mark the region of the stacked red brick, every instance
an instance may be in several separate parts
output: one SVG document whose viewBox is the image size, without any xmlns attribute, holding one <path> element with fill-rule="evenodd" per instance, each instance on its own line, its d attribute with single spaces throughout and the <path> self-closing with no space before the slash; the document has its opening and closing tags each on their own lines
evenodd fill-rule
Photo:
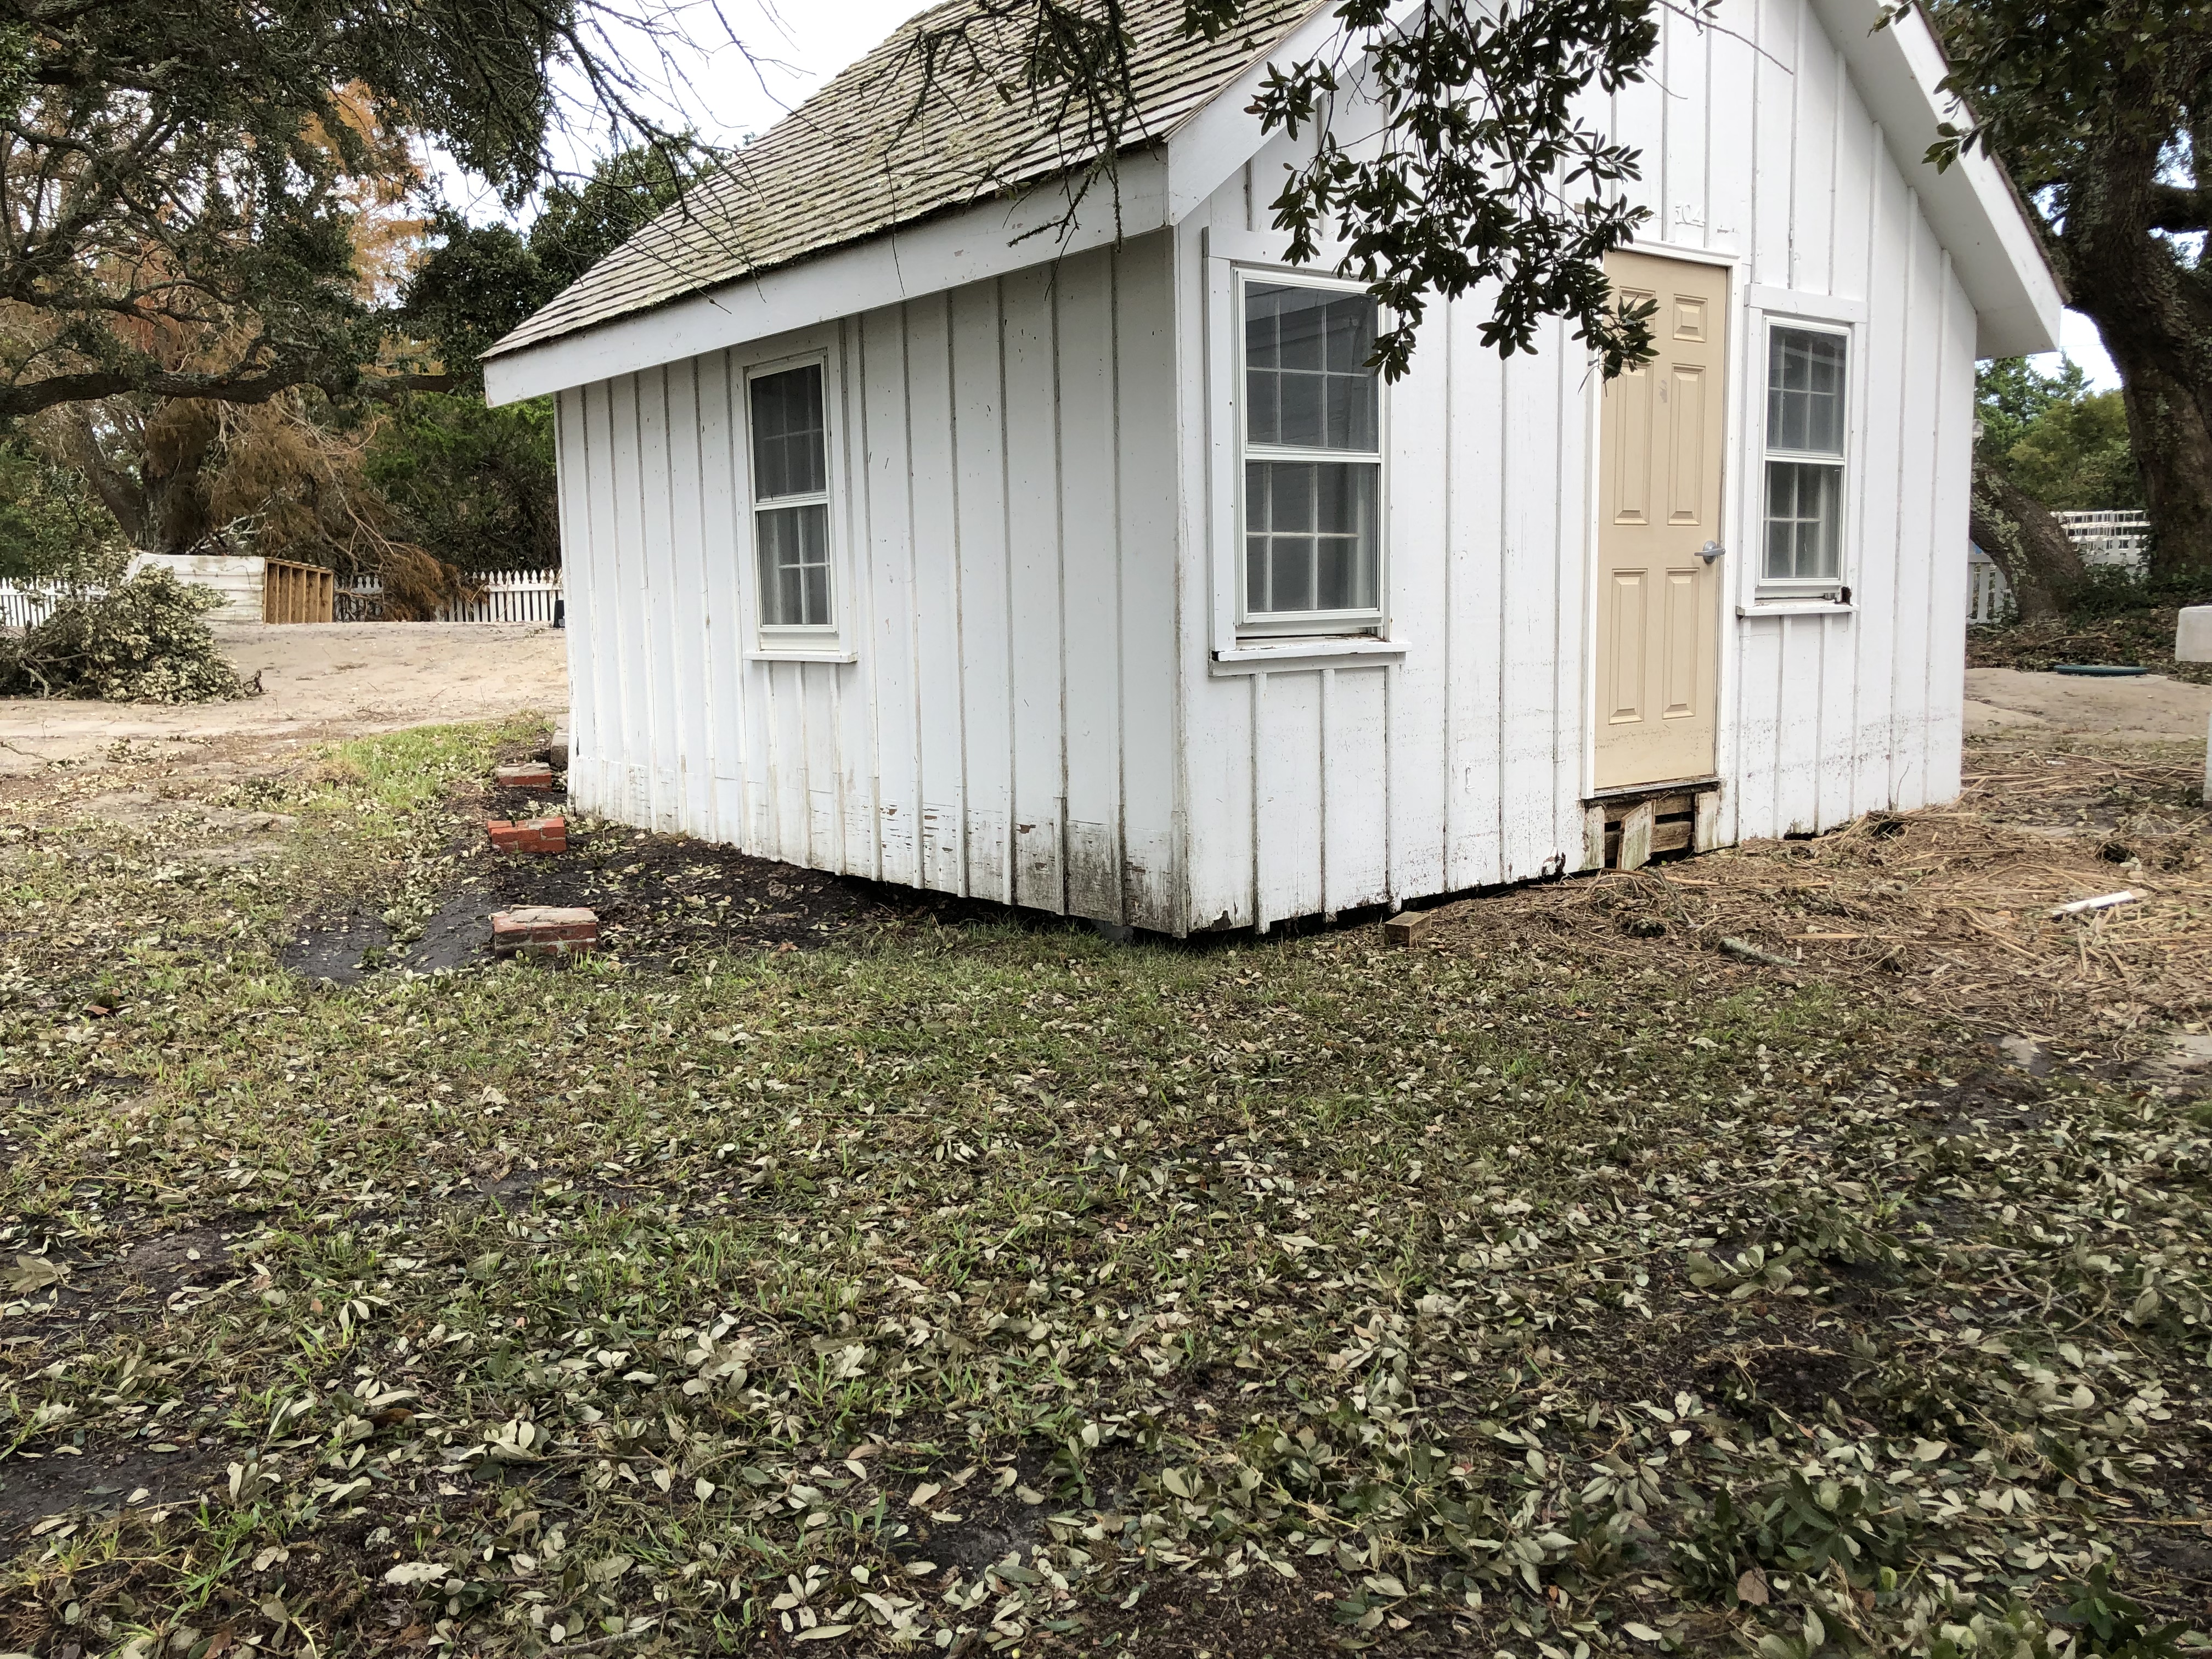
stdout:
<svg viewBox="0 0 2212 1659">
<path fill-rule="evenodd" d="M 516 821 L 493 819 L 486 823 L 491 845 L 497 850 L 526 854 L 561 854 L 568 850 L 566 822 L 562 817 L 554 817 Z"/>
<path fill-rule="evenodd" d="M 561 955 L 592 949 L 599 940 L 599 924 L 595 913 L 588 908 L 538 906 L 498 913 L 492 917 L 492 948 L 495 955 Z"/>
<path fill-rule="evenodd" d="M 594 949 L 599 940 L 599 923 L 594 911 L 581 908 L 532 906 L 495 914 L 492 919 L 492 948 L 495 955 L 562 955 Z M 495 849 L 521 854 L 562 854 L 568 850 L 566 818 L 556 816 L 520 820 L 493 819 L 487 822 L 488 836 Z M 553 770 L 542 761 L 499 765 L 494 781 L 501 788 L 537 790 L 552 787 Z"/>
</svg>

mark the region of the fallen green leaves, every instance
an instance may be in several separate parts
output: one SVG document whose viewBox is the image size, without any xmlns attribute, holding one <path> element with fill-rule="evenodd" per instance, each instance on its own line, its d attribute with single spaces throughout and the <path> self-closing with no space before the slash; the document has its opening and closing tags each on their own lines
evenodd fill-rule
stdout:
<svg viewBox="0 0 2212 1659">
<path fill-rule="evenodd" d="M 185 884 L 159 880 L 126 831 L 25 836 L 8 844 L 0 927 L 27 944 L 0 1011 L 9 1161 L 1 1173 L 0 1509 L 17 1550 L 0 1593 L 0 1645 L 137 1655 L 762 1651 L 1501 1652 L 2161 1654 L 2185 1650 L 2212 1562 L 2206 1519 L 2209 1139 L 2200 1103 L 2079 1064 L 2039 1077 L 1998 1070 L 1924 998 L 1734 969 L 1593 971 L 1560 941 L 1510 953 L 1385 952 L 1363 931 L 1208 951 L 1114 948 L 1069 932 L 872 923 L 810 951 L 720 953 L 702 929 L 678 974 L 613 957 L 561 971 L 504 965 L 317 990 L 274 964 L 287 921 L 338 878 L 403 936 L 456 868 L 443 792 L 489 760 L 492 738 L 445 733 L 363 744 L 265 801 L 298 817 L 286 860 Z"/>
</svg>

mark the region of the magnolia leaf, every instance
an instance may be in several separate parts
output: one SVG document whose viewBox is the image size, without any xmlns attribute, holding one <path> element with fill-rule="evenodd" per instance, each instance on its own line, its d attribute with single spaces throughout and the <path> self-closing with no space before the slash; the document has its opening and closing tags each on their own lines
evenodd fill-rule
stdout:
<svg viewBox="0 0 2212 1659">
<path fill-rule="evenodd" d="M 15 1258 L 15 1270 L 8 1275 L 9 1289 L 19 1295 L 29 1295 L 61 1283 L 69 1278 L 71 1269 L 67 1264 L 56 1261 L 48 1257 L 19 1254 Z"/>
</svg>

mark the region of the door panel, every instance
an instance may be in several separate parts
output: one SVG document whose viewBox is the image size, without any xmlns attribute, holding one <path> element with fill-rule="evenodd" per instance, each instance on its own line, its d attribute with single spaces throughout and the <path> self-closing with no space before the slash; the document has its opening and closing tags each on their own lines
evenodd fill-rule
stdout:
<svg viewBox="0 0 2212 1659">
<path fill-rule="evenodd" d="M 1670 571 L 1668 575 L 1663 717 L 1674 720 L 1694 714 L 1698 687 L 1698 596 L 1695 579 L 1686 571 Z"/>
<path fill-rule="evenodd" d="M 1695 526 L 1703 521 L 1705 483 L 1706 474 L 1705 403 L 1705 377 L 1702 367 L 1678 364 L 1672 367 L 1671 417 L 1667 423 L 1670 452 L 1668 524 L 1674 526 Z"/>
<path fill-rule="evenodd" d="M 1626 624 L 1614 629 L 1610 662 L 1610 722 L 1638 722 L 1644 719 L 1645 690 L 1644 668 L 1645 629 L 1642 624 L 1648 595 L 1644 571 L 1613 571 L 1613 610 Z"/>
<path fill-rule="evenodd" d="M 1645 526 L 1650 521 L 1652 366 L 1648 365 L 1626 371 L 1607 389 L 1613 417 L 1607 434 L 1612 452 L 1625 459 L 1613 499 L 1612 521 L 1617 524 Z"/>
<path fill-rule="evenodd" d="M 1606 789 L 1707 776 L 1714 773 L 1720 568 L 1698 556 L 1707 540 L 1720 540 L 1729 274 L 1724 268 L 1641 254 L 1616 252 L 1607 263 L 1617 292 L 1625 298 L 1656 300 L 1654 361 L 1605 385 L 1606 414 L 1601 424 L 1597 647 L 1606 712 L 1595 733 L 1596 787 Z"/>
</svg>

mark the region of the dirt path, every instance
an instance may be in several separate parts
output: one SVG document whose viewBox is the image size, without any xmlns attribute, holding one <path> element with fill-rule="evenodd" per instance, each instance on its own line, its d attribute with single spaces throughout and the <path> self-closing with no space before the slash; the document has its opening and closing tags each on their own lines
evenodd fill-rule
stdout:
<svg viewBox="0 0 2212 1659">
<path fill-rule="evenodd" d="M 136 758 L 175 757 L 222 745 L 232 754 L 439 722 L 483 720 L 531 710 L 557 716 L 568 708 L 565 634 L 538 624 L 354 623 L 289 627 L 217 623 L 216 637 L 243 677 L 260 675 L 264 695 L 240 702 L 177 707 L 0 698 L 0 777 L 34 771 L 50 763 L 98 763 L 125 743 Z"/>
<path fill-rule="evenodd" d="M 1997 668 L 1971 668 L 1966 673 L 1965 726 L 1968 737 L 2011 735 L 2039 738 L 2066 735 L 2122 744 L 2172 742 L 2203 742 L 2212 708 L 2212 686 L 2196 685 L 2155 675 L 2106 678 Z"/>
<path fill-rule="evenodd" d="M 242 676 L 260 675 L 264 695 L 239 702 L 173 707 L 0 698 L 0 776 L 21 775 L 54 761 L 94 764 L 125 742 L 139 758 L 176 757 L 221 744 L 232 754 L 437 722 L 480 720 L 532 710 L 558 716 L 567 707 L 565 635 L 538 624 L 353 624 L 294 627 L 218 623 L 215 631 Z M 2212 689 L 2154 676 L 2101 680 L 1997 668 L 1966 671 L 1966 727 L 1968 736 L 2076 737 L 2124 744 L 2203 741 L 2212 708 Z"/>
</svg>

